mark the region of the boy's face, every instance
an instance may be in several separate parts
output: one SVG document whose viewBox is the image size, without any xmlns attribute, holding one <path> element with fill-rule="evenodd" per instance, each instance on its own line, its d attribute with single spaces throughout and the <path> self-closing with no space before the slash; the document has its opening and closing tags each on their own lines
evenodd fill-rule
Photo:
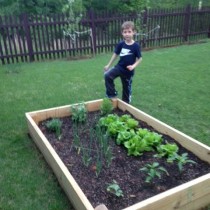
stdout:
<svg viewBox="0 0 210 210">
<path fill-rule="evenodd" d="M 131 28 L 125 28 L 127 29 L 123 29 L 122 34 L 123 38 L 128 42 L 132 40 L 135 33 L 135 31 Z"/>
</svg>

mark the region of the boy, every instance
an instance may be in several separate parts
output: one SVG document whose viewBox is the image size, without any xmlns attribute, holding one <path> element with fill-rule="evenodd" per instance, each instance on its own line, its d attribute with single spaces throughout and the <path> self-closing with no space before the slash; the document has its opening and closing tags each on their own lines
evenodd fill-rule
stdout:
<svg viewBox="0 0 210 210">
<path fill-rule="evenodd" d="M 139 44 L 136 43 L 133 39 L 134 33 L 135 35 L 134 23 L 130 21 L 127 21 L 122 24 L 121 30 L 122 28 L 122 35 L 124 40 L 118 43 L 112 56 L 109 62 L 104 68 L 104 75 L 106 91 L 106 94 L 108 98 L 113 98 L 117 96 L 117 92 L 115 89 L 114 79 L 118 77 L 122 78 L 121 79 L 123 91 L 122 92 L 122 100 L 128 103 L 132 102 L 131 101 L 132 86 L 132 78 L 134 75 L 134 70 L 137 66 L 142 60 L 141 52 Z M 112 68 L 110 68 L 111 64 L 115 61 L 119 54 L 120 58 L 120 59 L 116 66 Z"/>
</svg>

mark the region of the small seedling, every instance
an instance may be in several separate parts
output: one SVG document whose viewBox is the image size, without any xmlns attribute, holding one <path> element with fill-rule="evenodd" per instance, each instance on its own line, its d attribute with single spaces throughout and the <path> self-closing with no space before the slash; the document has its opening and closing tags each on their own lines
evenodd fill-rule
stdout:
<svg viewBox="0 0 210 210">
<path fill-rule="evenodd" d="M 178 153 L 174 153 L 174 155 L 168 158 L 167 161 L 170 162 L 176 161 L 178 166 L 178 167 L 180 174 L 183 170 L 184 165 L 188 163 L 196 164 L 196 162 L 193 162 L 195 161 L 189 159 L 188 157 L 188 153 L 184 153 L 181 155 L 176 154 Z"/>
<path fill-rule="evenodd" d="M 92 158 L 90 156 L 90 152 L 88 151 L 89 149 L 82 147 L 81 146 L 82 154 L 82 160 L 85 166 L 88 167 L 90 165 Z"/>
<path fill-rule="evenodd" d="M 61 120 L 55 118 L 47 122 L 46 127 L 50 130 L 56 133 L 57 138 L 59 138 L 60 140 L 61 134 L 61 128 L 62 124 Z"/>
<path fill-rule="evenodd" d="M 104 98 L 100 107 L 101 115 L 107 115 L 111 113 L 113 109 L 113 105 L 110 99 L 106 98 Z"/>
<path fill-rule="evenodd" d="M 160 166 L 158 162 L 155 162 L 151 164 L 146 164 L 146 166 L 138 170 L 145 172 L 147 175 L 145 182 L 150 183 L 154 180 L 155 177 L 158 177 L 159 179 L 161 178 L 161 174 L 163 173 L 167 173 L 165 174 L 169 175 L 166 169 L 165 168 Z"/>
<path fill-rule="evenodd" d="M 73 140 L 72 144 L 74 147 L 74 148 L 78 150 L 78 154 L 79 153 L 80 147 L 80 138 L 78 134 L 78 125 L 77 124 L 73 124 Z"/>
<path fill-rule="evenodd" d="M 81 104 L 72 105 L 71 107 L 71 111 L 72 115 L 71 116 L 73 121 L 78 123 L 85 122 L 87 118 L 87 111 L 84 103 L 79 103 Z"/>
<path fill-rule="evenodd" d="M 124 197 L 123 192 L 118 184 L 114 179 L 113 182 L 114 183 L 109 184 L 107 188 L 107 191 L 113 194 L 118 197 L 123 197 L 123 195 Z"/>
</svg>

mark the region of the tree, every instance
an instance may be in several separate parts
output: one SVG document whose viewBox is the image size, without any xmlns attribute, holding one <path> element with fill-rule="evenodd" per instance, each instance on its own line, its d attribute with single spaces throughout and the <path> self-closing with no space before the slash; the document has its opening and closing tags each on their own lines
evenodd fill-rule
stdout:
<svg viewBox="0 0 210 210">
<path fill-rule="evenodd" d="M 120 0 L 83 0 L 83 4 L 86 9 L 88 10 L 92 8 L 93 9 L 98 11 L 109 10 L 113 10 L 117 11 L 120 6 L 121 5 Z"/>
<path fill-rule="evenodd" d="M 1 6 L 0 11 L 0 15 L 14 15 L 12 14 L 18 15 L 22 13 L 35 14 L 47 14 L 62 13 L 69 4 L 69 2 L 73 2 L 73 10 L 76 14 L 82 7 L 82 11 L 87 10 L 91 8 L 97 11 L 112 10 L 116 11 L 129 12 L 135 12 L 139 13 L 142 10 L 146 8 L 150 9 L 157 8 L 171 8 L 184 7 L 189 4 L 194 7 L 198 7 L 199 2 L 204 6 L 210 6 L 210 0 L 0 0 L 0 4 Z"/>
<path fill-rule="evenodd" d="M 61 13 L 63 6 L 68 3 L 67 0 L 0 0 L 1 6 L 2 4 L 0 11 L 0 15 L 18 15 L 22 13 L 35 14 L 48 14 Z"/>
<path fill-rule="evenodd" d="M 18 1 L 10 0 L 0 0 L 0 4 L 1 6 L 0 11 L 0 15 L 5 15 L 18 14 L 19 9 L 19 5 Z"/>
<path fill-rule="evenodd" d="M 210 6 L 210 0 L 83 0 L 83 5 L 88 11 L 91 7 L 92 8 L 97 11 L 110 10 L 128 12 L 138 12 L 146 8 L 150 9 L 157 8 L 171 8 L 184 7 L 189 4 L 193 6 L 194 7 L 198 7 L 200 1 L 201 2 L 203 6 Z"/>
</svg>

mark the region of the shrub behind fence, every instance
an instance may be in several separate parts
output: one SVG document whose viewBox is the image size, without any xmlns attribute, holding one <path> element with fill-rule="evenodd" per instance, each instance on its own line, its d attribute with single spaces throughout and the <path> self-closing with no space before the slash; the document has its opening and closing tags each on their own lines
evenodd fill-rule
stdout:
<svg viewBox="0 0 210 210">
<path fill-rule="evenodd" d="M 34 16 L 25 14 L 18 16 L 8 16 L 0 17 L 0 57 L 2 64 L 9 63 L 35 61 L 33 60 L 54 59 L 65 57 L 83 56 L 98 53 L 112 51 L 117 42 L 121 39 L 121 24 L 128 19 L 134 21 L 137 28 L 137 32 L 135 36 L 135 40 L 141 43 L 143 48 L 149 48 L 162 47 L 181 44 L 182 43 L 206 38 L 210 38 L 210 8 L 205 7 L 200 10 L 189 5 L 185 8 L 179 9 L 161 9 L 145 10 L 139 13 L 125 14 L 115 13 L 110 11 L 99 13 L 91 10 L 84 15 L 77 28 L 73 31 L 71 24 L 63 14 L 57 14 L 49 16 L 39 15 Z"/>
</svg>

